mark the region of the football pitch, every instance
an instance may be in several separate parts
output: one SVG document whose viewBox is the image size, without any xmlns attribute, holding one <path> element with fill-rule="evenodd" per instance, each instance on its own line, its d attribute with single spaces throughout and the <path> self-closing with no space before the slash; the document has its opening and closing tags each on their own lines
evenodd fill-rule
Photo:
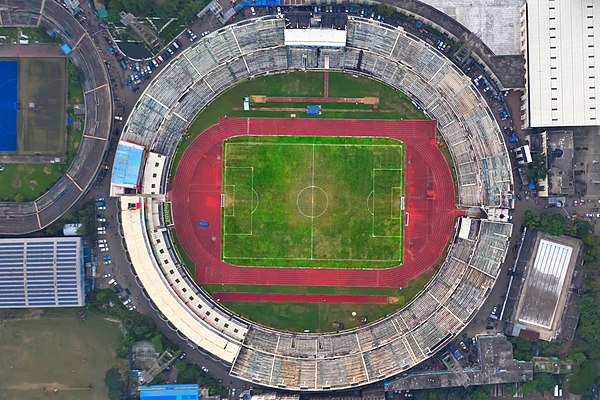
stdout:
<svg viewBox="0 0 600 400">
<path fill-rule="evenodd" d="M 18 153 L 30 155 L 40 154 L 49 155 L 64 155 L 66 147 L 66 97 L 67 91 L 66 58 L 20 58 L 19 63 L 19 88 L 20 116 L 18 140 Z"/>
<path fill-rule="evenodd" d="M 230 264 L 246 266 L 280 266 L 358 268 L 385 268 L 402 264 L 404 241 L 404 144 L 394 139 L 359 137 L 273 136 L 238 136 L 224 142 L 222 202 L 222 259 Z"/>
</svg>

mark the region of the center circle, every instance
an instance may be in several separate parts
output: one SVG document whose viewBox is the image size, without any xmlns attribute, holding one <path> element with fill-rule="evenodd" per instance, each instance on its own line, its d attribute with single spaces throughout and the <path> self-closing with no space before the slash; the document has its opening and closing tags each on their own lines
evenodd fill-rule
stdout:
<svg viewBox="0 0 600 400">
<path fill-rule="evenodd" d="M 328 197 L 325 191 L 321 188 L 317 186 L 307 186 L 300 191 L 297 197 L 297 207 L 301 214 L 308 218 L 317 218 L 324 214 L 328 207 Z"/>
</svg>

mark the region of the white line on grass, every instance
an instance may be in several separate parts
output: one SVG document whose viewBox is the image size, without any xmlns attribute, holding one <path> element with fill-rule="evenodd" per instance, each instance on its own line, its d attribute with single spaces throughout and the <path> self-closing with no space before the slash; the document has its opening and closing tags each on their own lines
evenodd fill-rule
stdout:
<svg viewBox="0 0 600 400">
<path fill-rule="evenodd" d="M 315 189 L 314 185 L 315 163 L 315 144 L 313 144 L 312 147 L 312 171 L 311 194 L 311 259 L 313 259 L 314 231 L 314 193 Z"/>
</svg>

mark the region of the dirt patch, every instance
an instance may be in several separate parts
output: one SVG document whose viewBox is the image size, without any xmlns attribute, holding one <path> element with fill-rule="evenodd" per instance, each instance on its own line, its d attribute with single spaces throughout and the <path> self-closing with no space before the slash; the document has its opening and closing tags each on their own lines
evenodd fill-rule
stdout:
<svg viewBox="0 0 600 400">
<path fill-rule="evenodd" d="M 0 388 L 5 390 L 24 391 L 35 390 L 39 390 L 51 392 L 65 391 L 84 390 L 89 390 L 91 387 L 71 387 L 61 384 L 57 382 L 41 383 L 31 383 L 28 382 L 20 384 L 12 385 Z"/>
<path fill-rule="evenodd" d="M 399 297 L 389 296 L 388 297 L 388 304 L 397 304 L 400 300 L 400 298 Z"/>
<path fill-rule="evenodd" d="M 44 165 L 43 171 L 46 175 L 50 175 L 52 172 L 50 166 L 46 165 L 45 167 Z"/>
<path fill-rule="evenodd" d="M 12 182 L 12 187 L 16 189 L 20 188 L 22 186 L 22 182 L 20 178 L 19 177 L 15 177 Z"/>
<path fill-rule="evenodd" d="M 226 208 L 233 207 L 234 203 L 235 203 L 234 198 L 235 197 L 226 194 L 224 197 L 225 197 L 225 201 L 224 204 Z"/>
<path fill-rule="evenodd" d="M 36 180 L 32 180 L 27 183 L 29 183 L 29 187 L 32 191 L 33 190 L 38 186 L 38 182 Z"/>
</svg>

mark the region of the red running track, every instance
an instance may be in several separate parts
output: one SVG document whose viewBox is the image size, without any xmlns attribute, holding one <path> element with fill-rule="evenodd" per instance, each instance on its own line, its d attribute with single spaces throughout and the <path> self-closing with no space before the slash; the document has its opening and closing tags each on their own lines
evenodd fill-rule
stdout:
<svg viewBox="0 0 600 400">
<path fill-rule="evenodd" d="M 455 215 L 455 198 L 453 182 L 449 168 L 442 154 L 435 144 L 436 121 L 297 119 L 273 118 L 223 118 L 219 123 L 209 128 L 193 141 L 182 157 L 176 172 L 172 188 L 168 195 L 171 201 L 176 232 L 183 247 L 196 264 L 196 281 L 201 284 L 252 284 L 325 286 L 404 287 L 408 282 L 428 269 L 442 254 L 451 234 Z M 304 268 L 300 267 L 281 268 L 233 266 L 220 260 L 221 222 L 222 144 L 226 138 L 246 134 L 263 135 L 375 136 L 395 138 L 406 143 L 405 205 L 409 225 L 405 228 L 404 265 L 385 269 Z M 202 218 L 210 223 L 209 229 L 200 229 L 197 224 Z"/>
<path fill-rule="evenodd" d="M 384 295 L 337 295 L 315 294 L 291 294 L 269 293 L 253 293 L 231 292 L 216 292 L 211 296 L 218 301 L 265 302 L 287 302 L 310 303 L 361 303 L 384 304 L 388 304 L 388 297 Z"/>
</svg>

